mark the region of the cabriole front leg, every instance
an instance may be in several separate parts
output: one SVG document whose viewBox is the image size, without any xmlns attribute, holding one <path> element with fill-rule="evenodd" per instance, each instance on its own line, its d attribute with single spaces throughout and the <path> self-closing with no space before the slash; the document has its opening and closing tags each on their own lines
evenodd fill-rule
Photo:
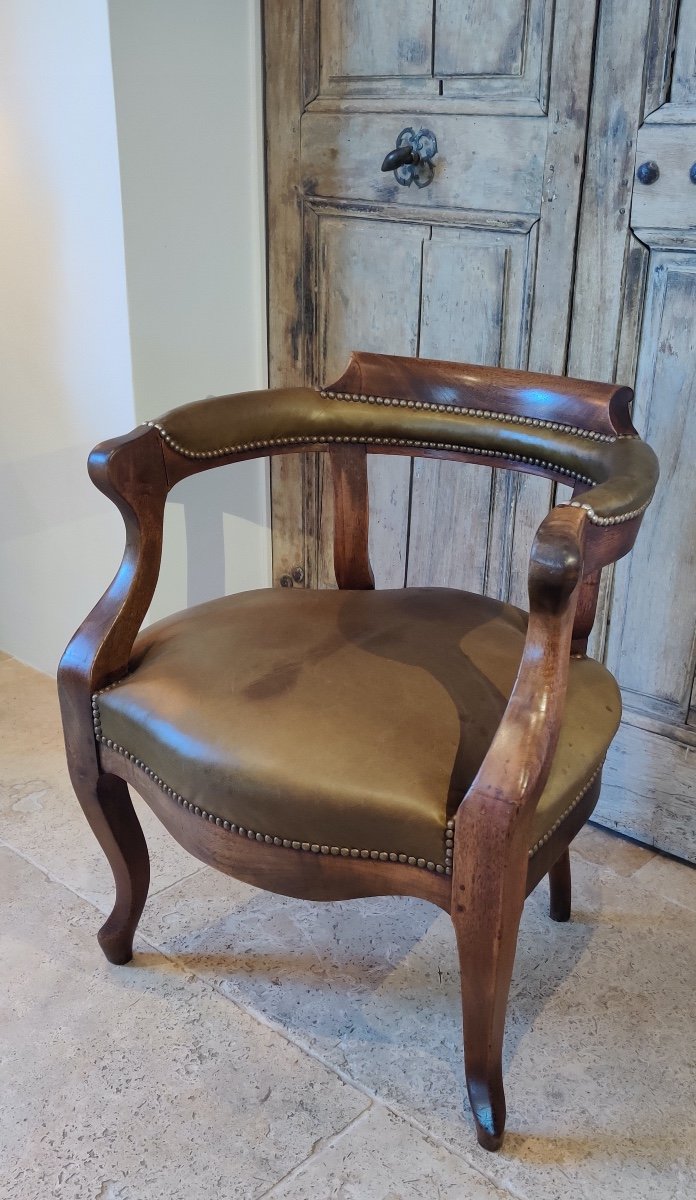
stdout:
<svg viewBox="0 0 696 1200">
<path fill-rule="evenodd" d="M 109 962 L 119 965 L 127 963 L 132 958 L 133 938 L 147 898 L 150 876 L 150 866 L 147 845 L 126 784 L 121 778 L 110 774 L 97 774 L 92 783 L 81 782 L 75 785 L 75 790 L 86 817 L 110 864 L 115 881 L 116 893 L 114 907 L 98 934 L 99 944 Z"/>
<path fill-rule="evenodd" d="M 508 827 L 496 828 L 487 811 L 465 801 L 458 812 L 451 914 L 457 939 L 460 965 L 466 1083 L 480 1145 L 491 1152 L 499 1149 L 503 1139 L 506 1115 L 502 1060 L 505 1019 L 525 890 L 525 854 L 509 841 L 518 842 L 519 834 Z"/>
</svg>

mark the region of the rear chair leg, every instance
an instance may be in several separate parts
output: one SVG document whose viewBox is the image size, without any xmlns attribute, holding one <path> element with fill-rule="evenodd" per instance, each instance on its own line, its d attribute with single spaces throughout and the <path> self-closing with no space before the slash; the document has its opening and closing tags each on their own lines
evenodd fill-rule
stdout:
<svg viewBox="0 0 696 1200">
<path fill-rule="evenodd" d="M 550 893 L 550 918 L 557 922 L 566 922 L 570 919 L 571 911 L 571 868 L 568 848 L 567 847 L 548 872 Z"/>
<path fill-rule="evenodd" d="M 133 937 L 147 898 L 150 876 L 149 856 L 144 836 L 133 806 L 126 782 L 114 775 L 99 774 L 93 785 L 85 783 L 76 787 L 76 793 L 91 827 L 111 865 L 116 887 L 116 897 L 113 910 L 98 933 L 99 944 L 109 962 L 120 965 L 128 962 L 132 957 Z"/>
</svg>

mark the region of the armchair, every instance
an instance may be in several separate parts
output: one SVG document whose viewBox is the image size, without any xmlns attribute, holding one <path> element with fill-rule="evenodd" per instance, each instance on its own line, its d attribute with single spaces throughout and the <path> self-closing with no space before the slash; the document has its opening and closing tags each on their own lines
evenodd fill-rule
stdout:
<svg viewBox="0 0 696 1200">
<path fill-rule="evenodd" d="M 479 1143 L 492 1151 L 501 1145 L 505 1121 L 502 1056 L 505 1015 L 520 918 L 526 895 L 548 874 L 553 920 L 570 918 L 569 845 L 598 802 L 603 760 L 621 719 L 619 688 L 604 667 L 585 656 L 603 567 L 629 552 L 657 482 L 657 459 L 630 424 L 630 388 L 462 364 L 355 353 L 341 379 L 327 389 L 288 388 L 214 398 L 185 406 L 93 450 L 88 467 L 94 483 L 120 508 L 126 527 L 126 551 L 114 581 L 68 645 L 59 667 L 59 687 L 68 762 L 74 790 L 115 874 L 116 899 L 98 940 L 110 962 L 127 963 L 149 884 L 149 855 L 127 788 L 136 788 L 176 840 L 203 862 L 268 890 L 321 901 L 390 894 L 420 896 L 451 914 L 460 956 L 466 1077 Z M 335 504 L 334 560 L 338 590 L 271 589 L 229 596 L 174 615 L 139 633 L 158 575 L 165 498 L 179 479 L 221 464 L 299 450 L 331 455 Z M 368 554 L 367 453 L 435 456 L 537 474 L 574 486 L 573 499 L 550 510 L 535 536 L 529 568 L 529 614 L 496 600 L 450 589 L 375 590 Z"/>
</svg>

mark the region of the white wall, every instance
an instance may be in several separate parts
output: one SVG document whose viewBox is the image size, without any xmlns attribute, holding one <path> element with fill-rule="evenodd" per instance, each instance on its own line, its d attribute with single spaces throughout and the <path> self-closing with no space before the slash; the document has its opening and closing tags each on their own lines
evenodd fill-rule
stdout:
<svg viewBox="0 0 696 1200">
<path fill-rule="evenodd" d="M 98 441 L 132 427 L 134 421 L 116 133 L 106 3 L 86 0 L 52 4 L 42 0 L 2 0 L 0 7 L 0 430 L 0 648 L 51 673 L 67 640 L 110 579 L 121 555 L 122 521 L 110 504 L 91 486 L 85 467 L 88 451 Z"/>
<path fill-rule="evenodd" d="M 110 0 L 110 21 L 122 188 L 135 399 L 139 420 L 157 416 L 171 407 L 207 396 L 265 386 L 265 283 L 263 207 L 260 4 L 250 0 Z M 270 584 L 270 546 L 267 463 L 256 461 L 208 473 L 178 485 L 168 506 L 162 577 L 151 615 L 159 615 L 228 591 Z"/>
<path fill-rule="evenodd" d="M 89 482 L 84 464 L 91 446 L 175 405 L 201 396 L 265 385 L 265 345 L 259 17 L 255 0 L 116 0 L 111 5 L 111 48 L 106 0 L 2 0 L 0 7 L 0 480 L 0 648 L 51 672 L 67 640 L 115 572 L 122 546 L 121 518 Z M 156 615 L 227 591 L 270 583 L 270 546 L 266 463 L 256 462 L 209 473 L 178 486 L 168 507 L 163 578 L 153 607 Z"/>
</svg>

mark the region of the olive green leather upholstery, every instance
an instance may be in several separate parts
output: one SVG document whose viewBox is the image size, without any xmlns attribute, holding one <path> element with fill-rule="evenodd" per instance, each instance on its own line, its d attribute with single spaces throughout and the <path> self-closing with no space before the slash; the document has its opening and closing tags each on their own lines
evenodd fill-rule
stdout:
<svg viewBox="0 0 696 1200">
<path fill-rule="evenodd" d="M 424 402 L 397 398 L 357 396 L 302 387 L 273 389 L 212 398 L 185 405 L 152 422 L 172 450 L 186 458 L 214 461 L 236 453 L 261 452 L 273 447 L 297 447 L 338 442 L 365 444 L 377 450 L 394 446 L 446 450 L 469 454 L 490 465 L 520 465 L 553 473 L 558 479 L 585 484 L 591 489 L 581 498 L 599 524 L 622 521 L 642 511 L 651 499 L 657 480 L 657 463 L 653 451 L 636 436 L 621 436 L 563 424 L 543 417 L 545 409 L 542 398 L 528 400 L 529 417 L 436 401 Z"/>
<path fill-rule="evenodd" d="M 101 694 L 97 704 L 103 737 L 131 755 L 189 803 L 249 831 L 328 852 L 369 851 L 406 856 L 441 872 L 446 869 L 445 827 L 480 766 L 507 704 L 522 654 L 527 618 L 522 611 L 494 600 L 449 589 L 411 589 L 395 591 L 319 591 L 280 589 L 233 595 L 177 614 L 146 629 L 137 639 L 127 677 Z M 571 659 L 565 718 L 552 771 L 534 818 L 531 847 L 563 817 L 601 763 L 620 720 L 620 693 L 610 673 L 591 659 Z"/>
</svg>

